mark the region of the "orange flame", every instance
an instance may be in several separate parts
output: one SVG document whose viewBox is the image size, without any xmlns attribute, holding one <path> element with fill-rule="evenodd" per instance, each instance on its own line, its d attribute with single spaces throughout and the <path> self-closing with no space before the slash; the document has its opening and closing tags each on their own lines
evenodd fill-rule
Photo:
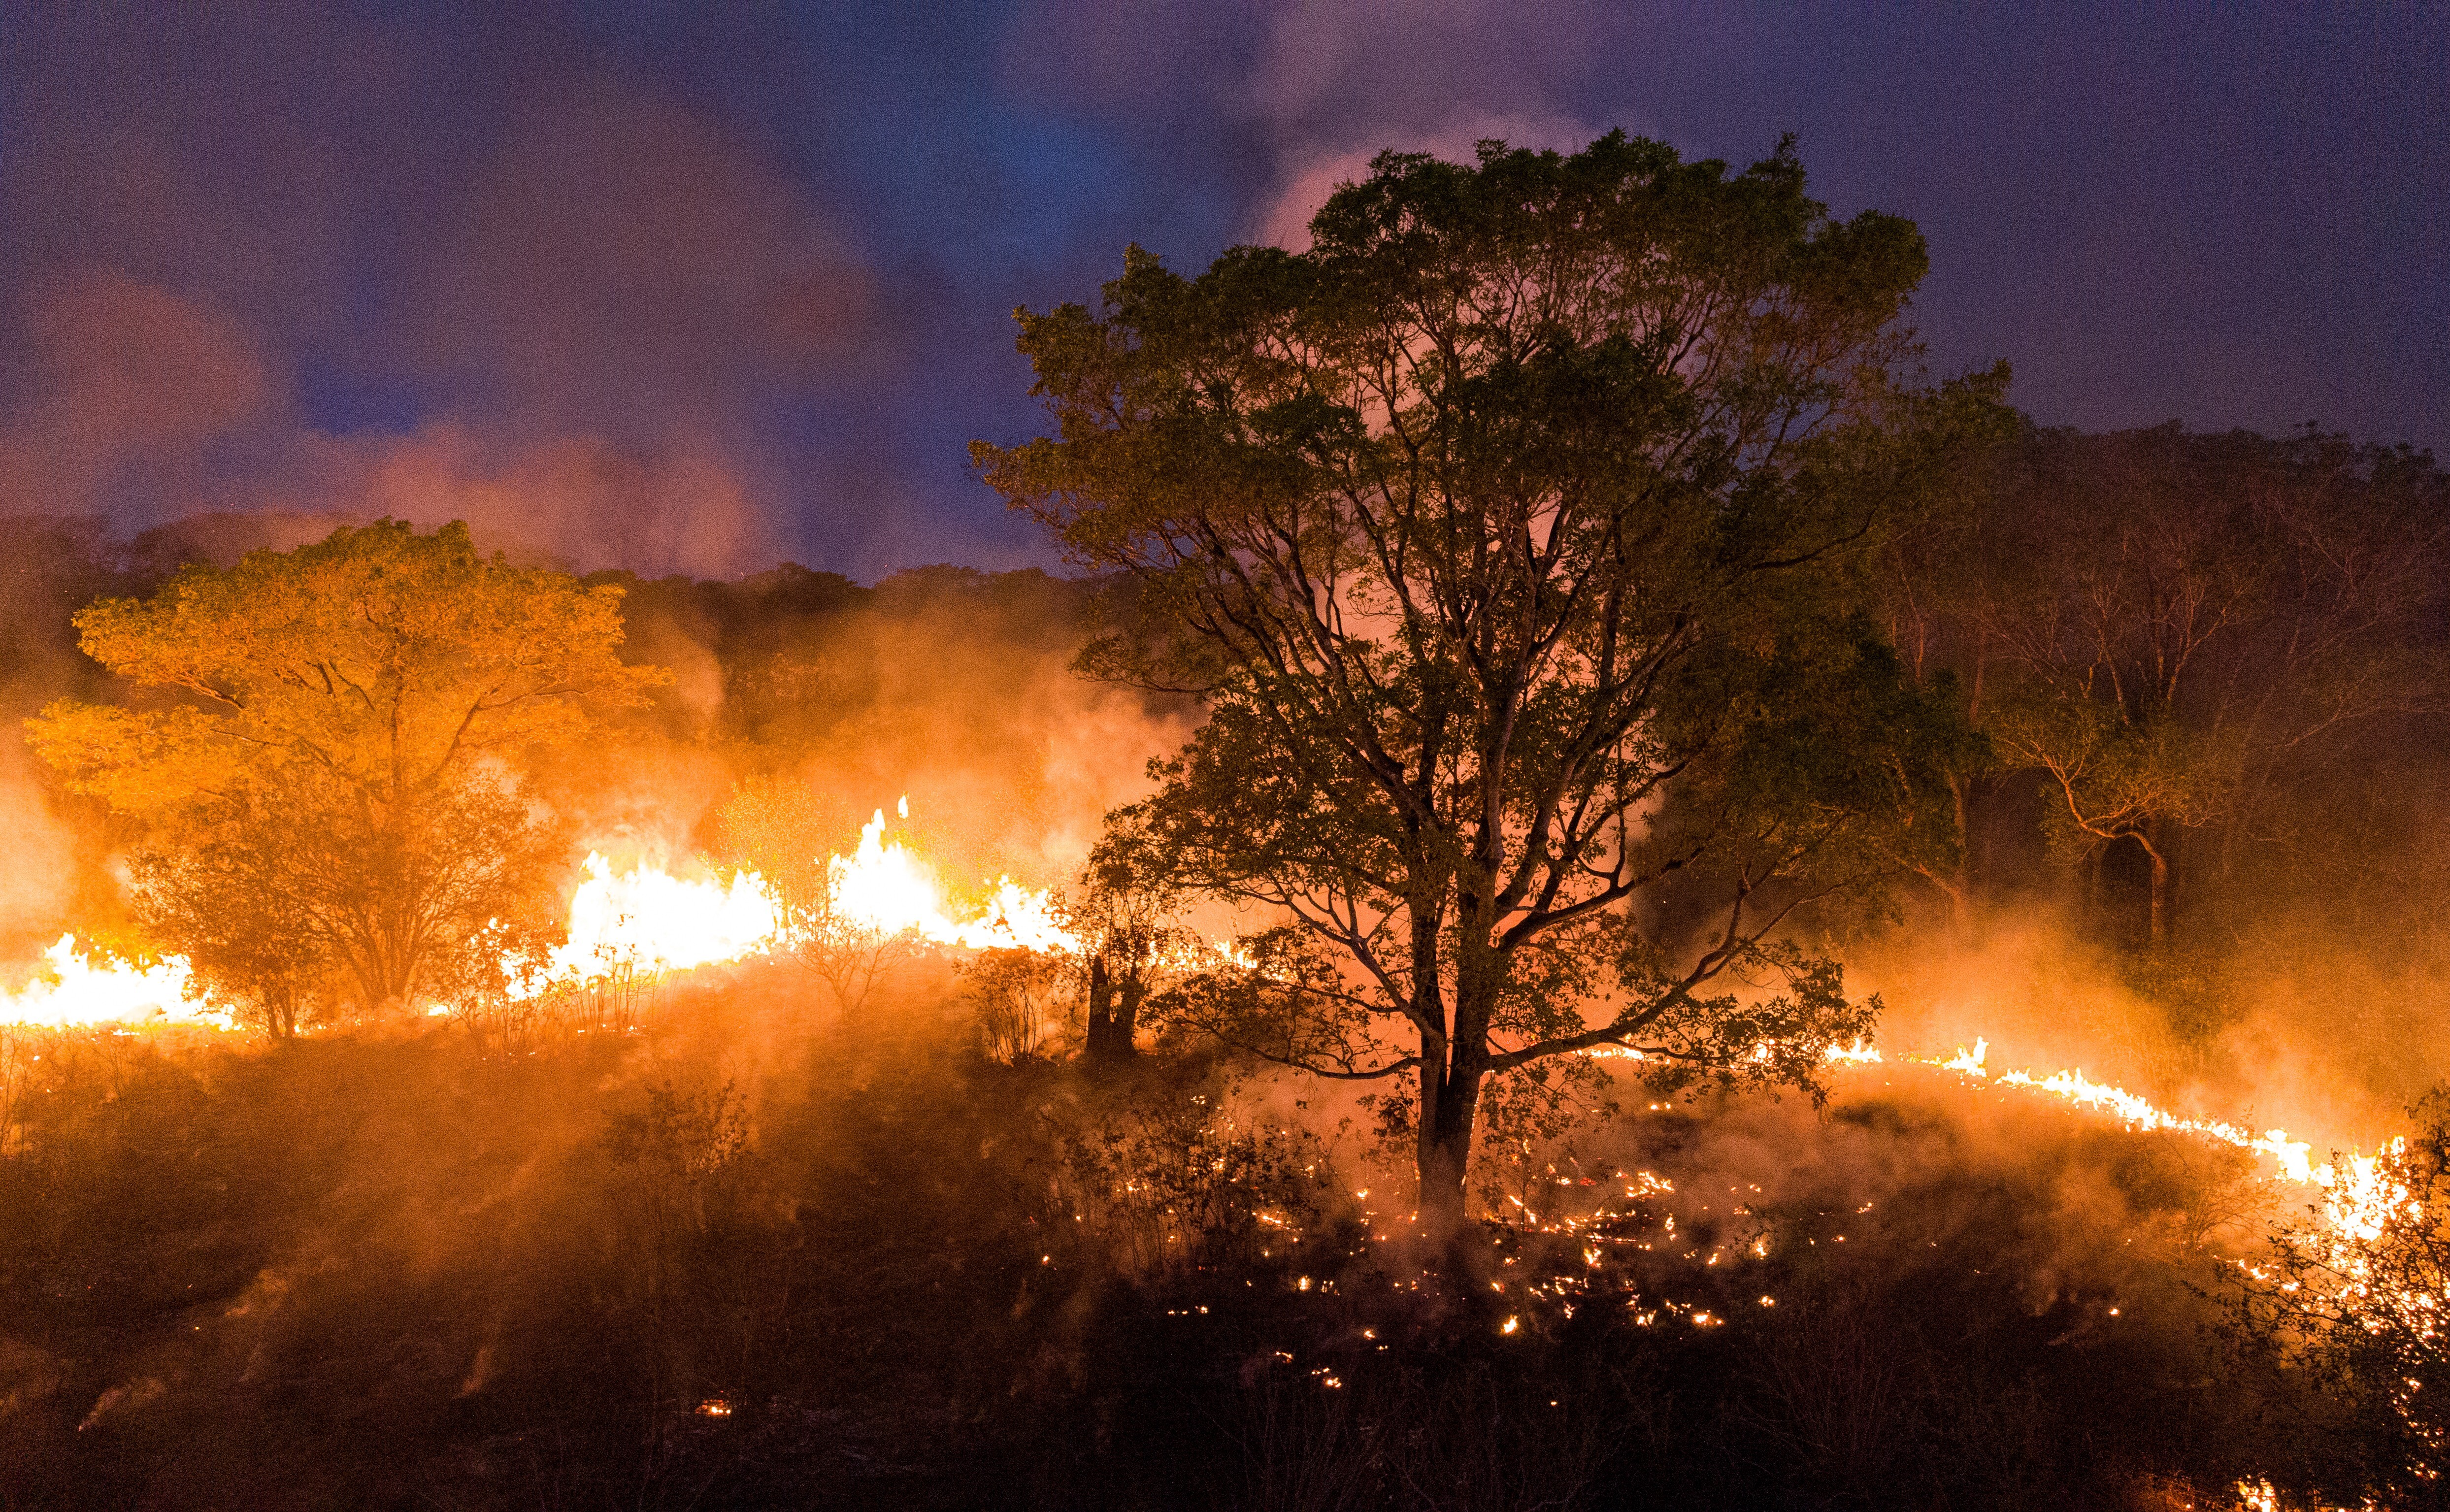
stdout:
<svg viewBox="0 0 2450 1512">
<path fill-rule="evenodd" d="M 208 1003 L 191 1001 L 192 979 L 188 961 L 180 956 L 165 957 L 150 967 L 95 957 L 90 950 L 79 953 L 73 933 L 67 933 L 44 952 L 45 971 L 16 992 L 0 991 L 0 1022 L 57 1028 L 166 1020 L 171 1018 L 219 1028 L 228 1025 Z"/>
<path fill-rule="evenodd" d="M 1020 948 L 1047 952 L 1078 950 L 1080 942 L 1056 920 L 1048 891 L 1025 889 L 1007 877 L 1000 879 L 984 910 L 975 919 L 958 921 L 948 913 L 933 871 L 898 841 L 885 841 L 885 817 L 880 807 L 863 830 L 853 856 L 829 858 L 828 872 L 838 913 L 887 934 L 913 933 L 937 944 L 977 949 Z M 907 799 L 903 799 L 900 813 L 907 818 Z"/>
</svg>

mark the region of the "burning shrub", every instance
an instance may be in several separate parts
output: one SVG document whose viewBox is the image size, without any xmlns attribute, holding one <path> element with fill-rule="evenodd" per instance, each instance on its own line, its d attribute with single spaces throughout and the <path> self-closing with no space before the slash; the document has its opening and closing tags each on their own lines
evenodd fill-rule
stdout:
<svg viewBox="0 0 2450 1512">
<path fill-rule="evenodd" d="M 1072 1016 L 1066 998 L 1069 975 L 1064 962 L 1053 955 L 1025 949 L 997 949 L 982 952 L 962 967 L 967 998 L 975 1012 L 981 1048 L 989 1059 L 1004 1065 L 1045 1056 L 1052 1049 L 1060 1024 Z"/>
<path fill-rule="evenodd" d="M 2379 1498 L 2393 1505 L 2442 1505 L 2450 1489 L 2450 1088 L 2443 1087 L 2410 1110 L 2419 1127 L 2370 1156 L 2351 1160 L 2305 1222 L 2282 1228 L 2260 1264 L 2242 1264 L 2230 1317 L 2232 1335 L 2247 1358 L 2274 1357 L 2293 1371 L 2281 1399 L 2304 1415 L 2296 1425 L 2300 1446 L 2321 1446 L 2301 1464 L 2302 1489 L 2344 1502 Z"/>
</svg>

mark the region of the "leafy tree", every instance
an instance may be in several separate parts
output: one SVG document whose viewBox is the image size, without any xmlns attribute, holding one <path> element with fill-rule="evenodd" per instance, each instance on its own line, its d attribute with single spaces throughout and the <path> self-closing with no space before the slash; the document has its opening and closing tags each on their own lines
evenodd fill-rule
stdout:
<svg viewBox="0 0 2450 1512">
<path fill-rule="evenodd" d="M 152 839 L 137 863 L 139 911 L 167 947 L 189 953 L 206 985 L 253 1005 L 277 1033 L 294 1027 L 303 997 L 337 979 L 367 1009 L 406 999 L 430 969 L 444 972 L 493 919 L 531 910 L 563 847 L 522 776 L 522 757 L 584 736 L 596 710 L 632 704 L 664 674 L 620 662 L 619 592 L 480 554 L 457 522 L 428 535 L 390 519 L 288 552 L 255 551 L 230 570 L 192 565 L 148 599 L 101 599 L 75 616 L 86 653 L 142 690 L 132 707 L 61 701 L 29 724 L 34 747 L 77 789 L 150 824 Z"/>
<path fill-rule="evenodd" d="M 1963 732 L 1845 607 L 1848 564 L 1937 477 L 1949 436 L 1988 420 L 2004 376 L 1918 392 L 1894 377 L 1914 348 L 1897 320 L 1926 261 L 1912 224 L 1876 212 L 1831 220 L 1788 146 L 1740 174 L 1615 133 L 1570 157 L 1484 144 L 1475 167 L 1390 152 L 1326 203 L 1305 253 L 1242 246 L 1190 281 L 1134 247 L 1099 314 L 1075 304 L 1019 320 L 1057 436 L 972 454 L 989 482 L 1052 529 L 1076 562 L 1132 581 L 1132 617 L 1084 653 L 1093 673 L 1204 697 L 1210 720 L 1125 821 L 1154 836 L 1176 878 L 1196 892 L 1271 907 L 1291 921 L 1260 982 L 1219 982 L 1219 1027 L 1273 1025 L 1250 1045 L 1328 1076 L 1406 1078 L 1395 1107 L 1416 1134 L 1425 1210 L 1456 1218 L 1484 1087 L 1556 1058 L 1615 1044 L 1698 1075 L 1810 1083 L 1825 1045 L 1868 1022 L 1830 962 L 1778 934 L 1805 901 L 1876 890 L 1900 855 L 1954 845 L 1945 779 Z"/>
</svg>

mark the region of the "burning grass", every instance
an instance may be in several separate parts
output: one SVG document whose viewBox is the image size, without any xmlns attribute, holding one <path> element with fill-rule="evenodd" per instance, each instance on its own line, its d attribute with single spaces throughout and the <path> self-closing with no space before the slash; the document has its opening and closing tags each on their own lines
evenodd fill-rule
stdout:
<svg viewBox="0 0 2450 1512">
<path fill-rule="evenodd" d="M 1495 1161 L 1514 1217 L 1452 1249 L 1421 1238 L 1357 1136 L 1274 1120 L 1214 1060 L 1161 1056 L 1111 1078 L 1043 1059 L 985 1056 L 945 965 L 908 960 L 855 1012 L 780 960 L 672 982 L 636 1034 L 566 1036 L 508 1057 L 440 1023 L 300 1040 L 267 1055 L 225 1037 L 44 1030 L 44 1059 L 14 1084 L 19 1134 L 0 1170 L 0 1401 L 6 1478 L 32 1501 L 158 1505 L 878 1504 L 1308 1507 L 2121 1503 L 2141 1483 L 2226 1485 L 2261 1464 L 2284 1393 L 2223 1355 L 2208 1278 L 2260 1215 L 2251 1153 L 2200 1139 L 2145 1135 L 1931 1071 L 1842 1094 L 1825 1119 L 1796 1101 L 1673 1105 Z"/>
<path fill-rule="evenodd" d="M 1384 1195 L 1408 1185 L 1351 1125 L 1286 1119 L 1209 1054 L 1177 1046 L 1119 1072 L 1049 1058 L 1051 1024 L 983 1026 L 953 956 L 1071 947 L 1053 900 L 1005 881 L 962 915 L 877 812 L 853 853 L 827 863 L 828 917 L 894 941 L 875 996 L 821 990 L 791 913 L 754 872 L 695 879 L 589 858 L 562 941 L 540 958 L 507 957 L 500 988 L 448 1012 L 258 1050 L 183 1003 L 177 962 L 108 961 L 58 945 L 0 1039 L 1 1442 L 19 1484 L 162 1506 L 403 1501 L 508 1507 L 572 1495 L 646 1504 L 788 1501 L 819 1484 L 877 1504 L 974 1505 L 980 1485 L 1004 1486 L 1013 1504 L 1159 1505 L 1185 1476 L 1230 1506 L 1624 1505 L 1662 1485 L 1696 1507 L 1800 1500 L 1875 1504 L 2115 1504 L 2199 1486 L 2313 1485 L 2359 1424 L 2308 1406 L 2302 1348 L 2272 1328 L 2241 1346 L 2217 1304 L 2260 1269 L 2289 1184 L 2316 1193 L 2316 1222 L 2294 1240 L 2345 1306 L 2430 1318 L 2430 1294 L 2376 1296 L 2356 1254 L 2416 1202 L 2387 1154 L 2318 1165 L 2307 1142 L 2168 1111 L 2078 1072 L 2001 1072 L 1984 1043 L 1917 1057 L 1858 1041 L 1830 1056 L 1838 1098 L 1826 1117 L 1794 1102 L 1656 1103 L 1558 1140 L 1494 1143 L 1482 1163 L 1489 1221 L 1462 1245 L 1430 1238 Z"/>
</svg>

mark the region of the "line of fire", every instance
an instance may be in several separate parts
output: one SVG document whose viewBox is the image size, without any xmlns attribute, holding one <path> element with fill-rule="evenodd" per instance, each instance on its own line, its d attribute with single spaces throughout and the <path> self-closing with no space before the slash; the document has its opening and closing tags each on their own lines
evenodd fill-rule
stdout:
<svg viewBox="0 0 2450 1512">
<path fill-rule="evenodd" d="M 1040 529 L 1064 571 L 924 568 L 865 584 L 791 564 L 729 580 L 583 572 L 463 524 L 309 514 L 199 515 L 128 538 L 75 517 L 1 520 L 12 820 L 0 976 L 0 1507 L 1895 1507 L 2407 1508 L 2450 1506 L 2450 1102 L 2436 1089 L 2450 1043 L 2450 479 L 2428 455 L 2329 436 L 2051 430 L 2009 407 L 2006 366 L 1934 379 L 1906 318 L 1929 257 L 1911 222 L 1818 204 L 1791 146 L 1740 169 L 1618 133 L 1575 151 L 1383 156 L 1326 200 L 1301 250 L 1245 246 L 1187 273 L 1135 246 L 1103 291 L 1018 317 L 1043 431 L 973 445 L 973 479 Z"/>
</svg>

